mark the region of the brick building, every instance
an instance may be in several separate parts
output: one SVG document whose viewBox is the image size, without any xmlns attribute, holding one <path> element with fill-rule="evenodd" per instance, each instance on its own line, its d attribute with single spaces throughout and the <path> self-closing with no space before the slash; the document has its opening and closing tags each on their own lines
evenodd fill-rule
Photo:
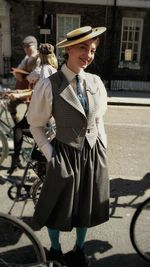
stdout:
<svg viewBox="0 0 150 267">
<path fill-rule="evenodd" d="M 22 39 L 28 35 L 34 35 L 38 40 L 38 42 L 49 42 L 54 45 L 65 37 L 65 33 L 79 26 L 89 25 L 94 26 L 107 26 L 107 31 L 100 37 L 100 45 L 96 54 L 95 61 L 90 67 L 90 71 L 101 76 L 109 89 L 146 90 L 150 90 L 150 0 L 83 0 L 82 5 L 80 0 L 26 0 L 0 0 L 0 76 L 8 76 L 10 66 L 16 66 L 24 56 L 21 44 Z M 60 64 L 63 57 L 64 50 L 56 49 L 56 53 Z"/>
</svg>

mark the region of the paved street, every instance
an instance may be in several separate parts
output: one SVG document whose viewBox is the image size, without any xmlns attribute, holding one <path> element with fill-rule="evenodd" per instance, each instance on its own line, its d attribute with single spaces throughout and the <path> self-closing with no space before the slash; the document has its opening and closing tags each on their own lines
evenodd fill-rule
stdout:
<svg viewBox="0 0 150 267">
<path fill-rule="evenodd" d="M 91 267 L 145 267 L 149 266 L 148 263 L 141 259 L 134 250 L 130 241 L 129 232 L 130 221 L 135 210 L 138 204 L 148 196 L 150 195 L 150 164 L 150 107 L 146 106 L 127 106 L 109 105 L 108 111 L 105 117 L 105 123 L 108 139 L 108 158 L 111 190 L 110 207 L 110 221 L 104 224 L 90 229 L 87 236 L 86 249 L 87 253 L 91 258 Z M 34 209 L 33 203 L 30 199 L 23 210 L 23 207 L 24 202 L 17 203 L 11 213 L 18 216 L 23 212 L 23 217 L 32 217 Z M 7 191 L 10 185 L 7 183 L 4 184 L 0 182 L 0 187 L 1 193 L 0 195 L 1 211 L 8 212 L 13 202 L 7 197 Z M 68 234 L 62 232 L 61 236 L 62 248 L 64 252 L 68 252 L 73 247 L 75 238 L 75 230 Z M 37 236 L 39 237 L 45 247 L 49 248 L 50 244 L 45 227 L 40 231 L 36 231 Z M 10 164 L 10 156 L 1 167 L 1 176 L 5 174 L 9 164 Z M 22 170 L 15 173 L 17 175 L 21 175 Z"/>
</svg>

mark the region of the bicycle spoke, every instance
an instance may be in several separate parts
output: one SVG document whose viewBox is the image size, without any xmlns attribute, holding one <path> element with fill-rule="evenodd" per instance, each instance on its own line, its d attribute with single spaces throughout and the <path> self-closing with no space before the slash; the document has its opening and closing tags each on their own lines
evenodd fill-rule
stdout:
<svg viewBox="0 0 150 267">
<path fill-rule="evenodd" d="M 41 192 L 42 187 L 43 183 L 40 179 L 37 179 L 33 184 L 31 188 L 30 192 L 34 205 L 36 205 L 40 194 Z"/>
</svg>

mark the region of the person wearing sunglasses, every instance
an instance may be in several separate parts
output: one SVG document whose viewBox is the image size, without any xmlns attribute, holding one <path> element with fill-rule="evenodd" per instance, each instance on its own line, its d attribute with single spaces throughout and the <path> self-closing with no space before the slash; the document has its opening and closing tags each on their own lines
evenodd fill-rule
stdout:
<svg viewBox="0 0 150 267">
<path fill-rule="evenodd" d="M 32 89 L 32 84 L 28 81 L 28 77 L 31 72 L 38 66 L 40 65 L 40 61 L 38 49 L 37 48 L 38 44 L 37 39 L 33 36 L 28 36 L 24 38 L 22 42 L 22 46 L 25 54 L 25 56 L 18 66 L 16 67 L 18 68 L 12 68 L 12 73 L 16 79 L 16 82 L 15 89 L 28 89 L 31 87 Z M 17 115 L 17 106 L 22 103 L 23 103 L 23 100 L 19 99 L 12 99 L 8 104 L 8 109 L 15 124 L 17 123 L 19 119 Z"/>
</svg>

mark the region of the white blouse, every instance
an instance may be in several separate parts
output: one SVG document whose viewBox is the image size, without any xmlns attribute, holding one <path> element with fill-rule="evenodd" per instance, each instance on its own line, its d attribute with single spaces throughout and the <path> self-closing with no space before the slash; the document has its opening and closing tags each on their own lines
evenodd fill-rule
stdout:
<svg viewBox="0 0 150 267">
<path fill-rule="evenodd" d="M 36 80 L 43 79 L 44 79 L 48 77 L 57 71 L 57 70 L 50 65 L 48 64 L 43 64 L 45 65 L 41 65 L 37 67 L 28 75 L 26 79 L 30 82 L 29 83 L 34 84 L 38 81 Z"/>
<path fill-rule="evenodd" d="M 50 120 L 52 112 L 52 103 L 53 99 L 51 83 L 49 78 L 45 78 L 47 79 L 40 79 L 36 84 L 34 88 L 34 90 L 30 103 L 27 114 L 27 118 L 28 122 L 30 125 L 30 130 L 36 142 L 48 161 L 52 160 L 51 159 L 52 151 L 52 146 L 49 142 L 46 135 L 45 130 L 46 125 L 49 120 Z M 64 74 L 69 82 L 72 86 L 74 91 L 76 87 L 75 84 L 75 77 L 76 73 L 73 72 L 64 64 L 61 69 Z M 103 102 L 105 107 L 103 109 L 103 113 L 105 113 L 107 104 L 107 97 L 105 89 L 105 87 L 103 91 L 102 89 L 103 95 Z M 84 86 L 83 87 L 84 80 L 84 72 L 83 70 L 79 73 L 81 80 L 81 86 L 83 90 Z"/>
</svg>

